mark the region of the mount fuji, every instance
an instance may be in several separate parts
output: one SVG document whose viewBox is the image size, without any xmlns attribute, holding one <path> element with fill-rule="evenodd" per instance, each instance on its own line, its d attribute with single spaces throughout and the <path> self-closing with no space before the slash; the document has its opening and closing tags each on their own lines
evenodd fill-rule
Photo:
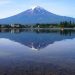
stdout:
<svg viewBox="0 0 75 75">
<path fill-rule="evenodd" d="M 13 16 L 7 18 L 1 19 L 0 20 L 0 24 L 35 24 L 40 23 L 41 25 L 41 23 L 45 24 L 54 23 L 59 23 L 63 21 L 68 21 L 69 22 L 70 21 L 75 22 L 75 18 L 68 17 L 64 16 L 60 16 L 52 13 L 48 11 L 41 7 L 38 6 L 33 9 L 29 9 L 23 12 Z"/>
</svg>

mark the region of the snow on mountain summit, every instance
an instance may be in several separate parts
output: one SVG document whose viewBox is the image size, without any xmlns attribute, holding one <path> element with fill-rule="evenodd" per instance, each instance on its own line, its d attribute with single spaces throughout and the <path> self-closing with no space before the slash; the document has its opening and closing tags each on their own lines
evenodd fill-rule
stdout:
<svg viewBox="0 0 75 75">
<path fill-rule="evenodd" d="M 43 9 L 43 8 L 39 6 L 35 6 L 35 7 L 30 8 L 33 10 L 39 9 L 37 10 Z"/>
<path fill-rule="evenodd" d="M 35 6 L 37 7 L 33 7 L 30 9 L 26 10 L 26 14 L 27 13 L 39 15 L 37 14 L 49 14 L 51 12 L 49 12 L 43 8 L 39 6 Z"/>
</svg>

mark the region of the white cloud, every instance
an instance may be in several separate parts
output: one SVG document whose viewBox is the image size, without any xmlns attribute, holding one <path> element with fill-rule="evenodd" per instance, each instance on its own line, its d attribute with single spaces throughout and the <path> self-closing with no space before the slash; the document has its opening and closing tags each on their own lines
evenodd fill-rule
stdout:
<svg viewBox="0 0 75 75">
<path fill-rule="evenodd" d="M 12 2 L 10 1 L 12 0 L 0 0 L 0 5 L 4 5 Z"/>
</svg>

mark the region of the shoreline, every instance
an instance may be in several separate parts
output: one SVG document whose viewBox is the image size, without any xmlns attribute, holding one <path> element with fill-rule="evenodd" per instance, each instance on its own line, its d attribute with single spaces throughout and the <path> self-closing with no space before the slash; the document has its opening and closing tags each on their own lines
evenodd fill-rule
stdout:
<svg viewBox="0 0 75 75">
<path fill-rule="evenodd" d="M 75 30 L 75 28 L 0 28 L 1 29 L 25 29 L 36 30 L 34 29 L 39 30 Z"/>
</svg>

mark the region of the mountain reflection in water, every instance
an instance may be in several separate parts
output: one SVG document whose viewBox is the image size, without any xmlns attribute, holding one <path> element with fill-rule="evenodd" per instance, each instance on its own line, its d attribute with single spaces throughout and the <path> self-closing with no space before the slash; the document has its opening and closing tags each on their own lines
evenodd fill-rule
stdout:
<svg viewBox="0 0 75 75">
<path fill-rule="evenodd" d="M 0 75 L 74 75 L 75 73 L 75 30 L 63 30 L 65 31 L 59 30 L 50 30 L 44 29 L 38 30 L 34 29 L 36 30 L 24 29 L 0 29 L 0 61 L 1 59 L 0 64 Z"/>
<path fill-rule="evenodd" d="M 75 31 L 73 30 L 63 30 L 65 31 L 59 30 L 52 30 L 42 29 L 38 30 L 36 29 L 32 30 L 28 29 L 0 29 L 0 33 L 1 31 L 0 36 L 1 34 L 0 38 L 6 38 L 12 40 L 16 42 L 18 42 L 24 45 L 36 50 L 40 50 L 40 49 L 44 48 L 50 44 L 54 43 L 56 41 L 60 41 L 64 39 L 71 39 L 75 37 L 75 35 L 74 37 L 75 33 L 74 35 Z"/>
</svg>

